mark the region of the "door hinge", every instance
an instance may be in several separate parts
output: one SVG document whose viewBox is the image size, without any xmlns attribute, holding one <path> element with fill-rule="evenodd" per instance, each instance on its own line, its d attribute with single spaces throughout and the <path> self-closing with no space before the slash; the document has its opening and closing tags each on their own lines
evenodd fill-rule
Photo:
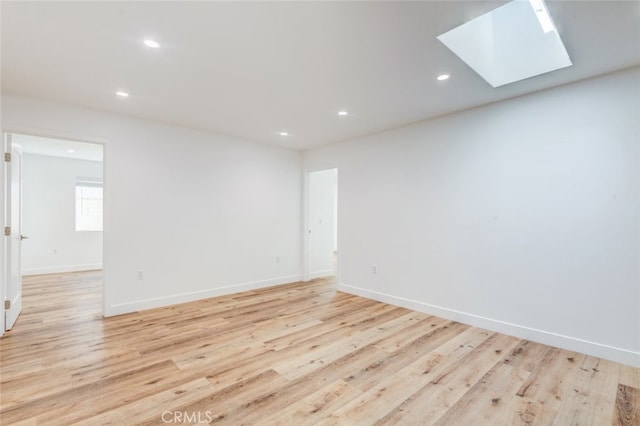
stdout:
<svg viewBox="0 0 640 426">
<path fill-rule="evenodd" d="M 11 227 L 8 226 L 4 228 L 4 235 L 6 236 L 10 236 L 11 234 Z"/>
<path fill-rule="evenodd" d="M 11 153 L 5 153 L 4 156 L 4 161 L 6 162 L 10 162 L 11 160 Z"/>
<path fill-rule="evenodd" d="M 7 310 L 11 308 L 11 301 L 9 300 L 5 300 L 4 304 L 4 308 Z"/>
</svg>

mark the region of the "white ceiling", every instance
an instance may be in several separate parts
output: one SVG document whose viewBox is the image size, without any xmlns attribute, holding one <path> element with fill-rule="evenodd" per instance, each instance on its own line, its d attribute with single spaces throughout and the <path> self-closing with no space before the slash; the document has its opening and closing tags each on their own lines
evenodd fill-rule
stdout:
<svg viewBox="0 0 640 426">
<path fill-rule="evenodd" d="M 633 66 L 640 65 L 640 7 L 638 1 L 549 1 L 548 5 L 574 66 L 494 89 L 437 40 L 436 36 L 505 3 L 479 1 L 371 2 L 1 2 L 2 89 L 7 92 L 46 98 L 293 148 L 304 149 L 346 140 L 453 112 Z M 159 49 L 149 49 L 141 43 L 147 37 L 162 43 Z M 451 73 L 451 80 L 441 83 L 434 79 L 441 72 Z M 130 98 L 117 98 L 115 90 L 129 91 Z M 348 117 L 337 117 L 338 110 L 349 110 Z M 287 131 L 290 136 L 280 136 L 279 131 Z"/>
<path fill-rule="evenodd" d="M 12 134 L 11 142 L 20 146 L 23 153 L 65 158 L 103 162 L 103 146 L 100 144 L 80 142 L 19 134 Z"/>
</svg>

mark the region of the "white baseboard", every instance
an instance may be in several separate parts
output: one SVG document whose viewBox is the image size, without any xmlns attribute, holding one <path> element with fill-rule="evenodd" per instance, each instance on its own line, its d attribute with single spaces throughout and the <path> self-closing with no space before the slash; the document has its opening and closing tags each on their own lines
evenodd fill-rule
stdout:
<svg viewBox="0 0 640 426">
<path fill-rule="evenodd" d="M 506 334 L 544 344 L 622 363 L 636 367 L 640 367 L 640 353 L 620 348 L 545 331 L 467 313 L 408 299 L 345 284 L 340 284 L 336 287 L 341 291 L 352 294 L 436 316 L 489 330 Z"/>
<path fill-rule="evenodd" d="M 51 267 L 23 269 L 22 274 L 24 276 L 38 275 L 47 274 L 58 273 L 77 272 L 95 270 L 100 270 L 104 267 L 101 263 L 99 264 L 68 265 Z"/>
<path fill-rule="evenodd" d="M 271 279 L 253 282 L 220 287 L 199 291 L 179 294 L 163 297 L 141 300 L 128 303 L 105 306 L 104 316 L 107 317 L 129 313 L 149 309 L 167 306 L 199 300 L 267 287 L 301 281 L 302 275 L 290 275 L 292 276 L 279 277 Z"/>
<path fill-rule="evenodd" d="M 309 276 L 309 280 L 310 279 L 322 278 L 335 275 L 335 273 L 333 269 L 327 269 L 329 270 L 324 270 L 320 271 L 310 272 Z"/>
</svg>

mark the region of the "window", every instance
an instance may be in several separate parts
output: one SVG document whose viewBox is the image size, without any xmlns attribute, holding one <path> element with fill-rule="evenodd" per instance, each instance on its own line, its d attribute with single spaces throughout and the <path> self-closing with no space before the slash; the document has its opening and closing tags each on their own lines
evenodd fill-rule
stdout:
<svg viewBox="0 0 640 426">
<path fill-rule="evenodd" d="M 77 178 L 75 183 L 76 205 L 76 231 L 103 231 L 103 184 L 101 180 L 88 178 Z"/>
</svg>

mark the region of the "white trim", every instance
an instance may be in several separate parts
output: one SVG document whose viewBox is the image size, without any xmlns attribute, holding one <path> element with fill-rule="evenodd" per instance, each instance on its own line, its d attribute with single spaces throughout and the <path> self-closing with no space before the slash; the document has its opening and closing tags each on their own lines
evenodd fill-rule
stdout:
<svg viewBox="0 0 640 426">
<path fill-rule="evenodd" d="M 49 129 L 44 129 L 28 127 L 21 127 L 17 128 L 3 128 L 4 133 L 16 134 L 30 136 L 41 137 L 51 139 L 55 139 L 76 142 L 88 143 L 105 145 L 108 141 L 106 138 L 89 136 L 90 137 L 78 137 L 72 134 Z"/>
<path fill-rule="evenodd" d="M 100 264 L 67 265 L 60 266 L 39 268 L 23 269 L 22 274 L 24 276 L 58 273 L 76 272 L 96 270 L 102 270 L 104 265 Z"/>
<path fill-rule="evenodd" d="M 540 343 L 607 359 L 640 368 L 640 352 L 636 352 L 625 349 L 602 344 L 577 338 L 497 320 L 404 298 L 341 283 L 337 285 L 338 290 L 344 292 L 417 311 L 497 332 L 506 334 Z"/>
<path fill-rule="evenodd" d="M 324 270 L 312 272 L 308 275 L 310 279 L 322 278 L 335 275 L 335 273 L 333 269 L 327 269 L 329 270 Z"/>
<path fill-rule="evenodd" d="M 310 172 L 305 171 L 303 175 L 303 202 L 302 206 L 303 210 L 302 215 L 303 223 L 303 227 L 302 231 L 303 235 L 303 246 L 302 279 L 305 283 L 311 279 L 310 272 L 310 254 L 309 221 L 310 208 L 309 207 L 309 176 Z"/>
<path fill-rule="evenodd" d="M 104 316 L 106 317 L 124 314 L 149 309 L 168 306 L 183 303 L 236 293 L 246 291 L 301 281 L 302 275 L 294 275 L 274 278 L 270 279 L 215 288 L 205 290 L 143 300 L 127 303 L 110 305 L 106 307 Z"/>
<path fill-rule="evenodd" d="M 8 242 L 8 237 L 4 236 L 0 245 L 0 270 L 5 272 L 0 272 L 0 336 L 4 335 L 5 331 L 5 317 L 6 313 L 4 308 L 4 304 L 6 291 L 6 270 L 7 260 L 5 247 Z M 6 204 L 6 186 L 5 177 L 7 169 L 5 159 L 1 157 L 2 163 L 0 167 L 0 220 L 2 227 L 6 226 L 5 216 Z M 8 132 L 3 131 L 1 144 L 3 157 L 6 150 L 8 136 Z"/>
</svg>

